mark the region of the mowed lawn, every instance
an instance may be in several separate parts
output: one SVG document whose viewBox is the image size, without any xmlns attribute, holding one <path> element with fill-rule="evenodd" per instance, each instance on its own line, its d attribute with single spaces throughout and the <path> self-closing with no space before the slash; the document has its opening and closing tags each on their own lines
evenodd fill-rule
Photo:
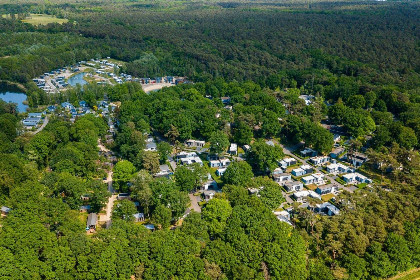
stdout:
<svg viewBox="0 0 420 280">
<path fill-rule="evenodd" d="M 28 17 L 23 20 L 22 21 L 26 23 L 29 23 L 33 25 L 46 25 L 50 23 L 58 23 L 60 24 L 68 22 L 68 19 L 63 19 L 55 17 L 55 16 L 43 14 L 31 14 L 30 17 Z"/>
</svg>

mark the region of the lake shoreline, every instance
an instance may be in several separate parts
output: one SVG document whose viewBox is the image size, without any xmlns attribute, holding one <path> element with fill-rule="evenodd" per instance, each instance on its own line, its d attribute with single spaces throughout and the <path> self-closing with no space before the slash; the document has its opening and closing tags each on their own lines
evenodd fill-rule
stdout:
<svg viewBox="0 0 420 280">
<path fill-rule="evenodd" d="M 24 85 L 20 83 L 14 82 L 7 80 L 0 80 L 0 90 L 6 89 L 7 90 L 12 90 L 23 91 L 24 95 L 25 93 L 26 95 L 27 89 Z"/>
<path fill-rule="evenodd" d="M 14 84 L 0 82 L 0 100 L 2 100 L 8 103 L 13 103 L 17 104 L 17 109 L 20 113 L 24 113 L 30 108 L 28 104 L 27 95 L 22 89 L 22 88 Z"/>
</svg>

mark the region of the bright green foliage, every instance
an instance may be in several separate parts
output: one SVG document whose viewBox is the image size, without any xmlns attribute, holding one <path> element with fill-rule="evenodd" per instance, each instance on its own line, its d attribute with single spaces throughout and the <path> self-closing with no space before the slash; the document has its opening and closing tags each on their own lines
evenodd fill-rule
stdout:
<svg viewBox="0 0 420 280">
<path fill-rule="evenodd" d="M 317 124 L 310 123 L 306 123 L 304 138 L 305 144 L 312 147 L 316 150 L 323 154 L 328 154 L 331 150 L 334 143 L 334 139 L 332 134 L 329 131 Z"/>
<path fill-rule="evenodd" d="M 346 268 L 349 275 L 349 280 L 360 280 L 367 279 L 368 273 L 366 266 L 367 265 L 365 260 L 353 254 L 350 254 L 343 257 L 343 267 L 345 267 Z"/>
<path fill-rule="evenodd" d="M 265 111 L 264 115 L 262 119 L 262 132 L 264 136 L 264 137 L 269 138 L 278 136 L 280 132 L 281 128 L 279 120 L 277 114 L 271 111 Z"/>
<path fill-rule="evenodd" d="M 189 203 L 189 198 L 186 192 L 180 191 L 176 184 L 172 181 L 165 178 L 159 178 L 154 181 L 151 185 L 153 205 L 157 205 L 161 204 L 169 208 L 172 212 L 172 218 L 176 220 L 182 216 L 187 208 L 187 204 Z"/>
<path fill-rule="evenodd" d="M 0 131 L 4 133 L 9 140 L 12 141 L 16 138 L 17 134 L 16 119 L 16 117 L 10 114 L 2 114 L 4 115 L 0 115 Z"/>
<path fill-rule="evenodd" d="M 224 183 L 226 184 L 230 184 L 245 187 L 249 184 L 254 175 L 252 171 L 252 167 L 246 162 L 244 161 L 240 161 L 238 162 L 234 162 L 229 165 L 226 170 L 222 177 Z"/>
<path fill-rule="evenodd" d="M 286 201 L 283 196 L 281 187 L 275 182 L 271 179 L 266 177 L 257 177 L 251 182 L 251 187 L 255 188 L 260 189 L 258 193 L 260 199 L 266 208 L 273 210 L 278 208 L 282 202 Z"/>
<path fill-rule="evenodd" d="M 167 159 L 167 157 L 171 154 L 172 150 L 172 148 L 170 144 L 168 142 L 162 141 L 157 144 L 157 148 L 160 158 L 160 163 L 165 163 Z"/>
<path fill-rule="evenodd" d="M 25 146 L 25 150 L 28 156 L 29 160 L 34 161 L 40 166 L 38 167 L 44 167 L 47 163 L 49 159 L 50 154 L 54 144 L 54 138 L 52 133 L 46 132 L 42 132 L 37 134 L 31 140 L 29 144 Z"/>
<path fill-rule="evenodd" d="M 209 232 L 211 236 L 216 236 L 222 233 L 226 226 L 226 222 L 232 212 L 232 208 L 227 200 L 215 198 L 209 201 L 206 206 L 203 210 L 203 218 L 208 224 Z"/>
<path fill-rule="evenodd" d="M 121 191 L 125 191 L 127 188 L 127 184 L 133 177 L 136 170 L 133 164 L 127 160 L 123 160 L 118 162 L 115 166 L 113 170 L 113 178 L 115 186 L 121 190 Z"/>
<path fill-rule="evenodd" d="M 188 192 L 192 191 L 195 187 L 195 183 L 194 172 L 187 167 L 185 166 L 181 166 L 177 168 L 175 173 L 174 176 L 176 184 L 178 185 L 180 189 Z"/>
<path fill-rule="evenodd" d="M 323 260 L 318 260 L 314 259 L 316 260 L 311 261 L 310 266 L 309 276 L 308 279 L 311 280 L 334 280 L 334 275 L 333 277 L 331 270 L 321 261 Z"/>
<path fill-rule="evenodd" d="M 362 109 L 357 109 L 353 110 L 347 110 L 346 117 L 345 115 L 344 125 L 348 131 L 353 137 L 357 137 L 366 135 L 374 131 L 375 127 L 375 123 L 368 113 Z"/>
<path fill-rule="evenodd" d="M 17 268 L 17 263 L 11 251 L 6 248 L 2 247 L 0 247 L 0 260 L 2 264 L 0 267 L 0 277 L 4 278 L 5 279 L 23 279 L 18 267 Z"/>
<path fill-rule="evenodd" d="M 396 139 L 399 144 L 403 147 L 408 149 L 412 149 L 413 148 L 418 144 L 418 140 L 414 130 L 409 127 L 401 127 L 397 133 L 395 133 L 397 138 Z"/>
<path fill-rule="evenodd" d="M 169 227 L 172 216 L 171 210 L 168 208 L 161 204 L 157 206 L 153 213 L 152 218 L 153 222 L 159 225 L 164 229 L 168 228 Z"/>
<path fill-rule="evenodd" d="M 216 132 L 214 132 L 211 136 L 209 140 L 211 144 L 210 148 L 210 152 L 216 154 L 220 155 L 221 154 L 226 150 L 229 144 L 229 142 L 228 138 L 226 134 L 220 131 Z"/>
<path fill-rule="evenodd" d="M 251 151 L 247 155 L 247 159 L 250 164 L 253 168 L 256 173 L 265 173 L 274 170 L 278 166 L 277 161 L 283 158 L 284 155 L 282 150 L 278 145 L 272 146 L 267 144 L 262 140 L 256 140 L 251 146 Z"/>
<path fill-rule="evenodd" d="M 395 266 L 396 271 L 405 271 L 412 267 L 412 261 L 411 263 L 412 254 L 408 246 L 406 241 L 403 236 L 398 235 L 394 233 L 390 233 L 385 241 L 385 250 L 388 254 L 390 260 Z"/>
<path fill-rule="evenodd" d="M 241 145 L 245 145 L 250 143 L 252 139 L 253 135 L 253 133 L 250 127 L 245 122 L 241 121 L 240 121 L 234 129 L 234 139 L 237 144 Z"/>
<path fill-rule="evenodd" d="M 9 0 L 0 9 L 9 18 L 0 18 L 0 80 L 16 82 L 26 88 L 27 100 L 32 109 L 67 101 L 74 104 L 83 99 L 91 106 L 105 98 L 120 105 L 111 118 L 117 122 L 117 135 L 113 148 L 117 155 L 133 164 L 115 166 L 116 186 L 127 192 L 130 181 L 133 200 L 141 202 L 139 211 L 128 201 L 117 203 L 110 227 L 90 236 L 85 233 L 85 214 L 78 211 L 80 204 L 90 205 L 93 212 L 100 211 L 108 197 L 106 186 L 96 179 L 103 177 L 103 157 L 98 157 L 97 141 L 107 132 L 106 120 L 93 114 L 77 118 L 73 125 L 62 116 L 50 117 L 50 124 L 36 135 L 22 133 L 16 105 L 0 101 L 0 204 L 13 208 L 8 217 L 0 219 L 0 278 L 11 279 L 156 279 L 333 279 L 332 275 L 352 279 L 385 279 L 401 270 L 420 265 L 419 210 L 420 161 L 417 150 L 420 137 L 420 109 L 418 53 L 418 3 L 345 4 L 329 3 L 294 4 L 291 11 L 289 3 L 248 3 L 207 1 L 205 5 L 189 1 L 142 3 L 131 1 L 86 1 L 61 0 L 61 4 L 22 0 L 18 5 Z M 193 166 L 189 173 L 181 169 L 174 179 L 154 179 L 151 175 L 166 158 L 170 150 L 167 144 L 158 145 L 159 155 L 144 153 L 145 133 L 153 133 L 168 138 L 178 151 L 182 140 L 192 138 L 205 140 L 213 145 L 212 152 L 223 153 L 231 140 L 239 145 L 254 143 L 248 160 L 257 176 L 268 173 L 282 156 L 277 150 L 263 145 L 266 138 L 282 137 L 286 146 L 302 142 L 326 155 L 332 147 L 332 136 L 321 124 L 326 125 L 343 125 L 345 130 L 360 142 L 357 150 L 367 147 L 376 149 L 362 168 L 371 177 L 382 181 L 380 185 L 350 193 L 343 191 L 334 202 L 340 209 L 340 215 L 330 217 L 315 214 L 307 208 L 293 207 L 292 227 L 279 221 L 271 212 L 283 199 L 279 187 L 269 179 L 254 178 L 248 167 L 243 170 L 244 177 L 228 176 L 224 188 L 200 213 L 190 213 L 183 221 L 183 225 L 173 230 L 159 230 L 159 223 L 166 229 L 169 222 L 183 216 L 190 201 L 185 191 L 200 186 L 205 179 L 206 169 Z M 144 94 L 141 84 L 132 82 L 111 86 L 93 84 L 48 94 L 33 83 L 32 79 L 47 71 L 83 60 L 108 56 L 124 61 L 124 65 L 113 72 L 153 77 L 170 75 L 185 76 L 193 82 Z M 68 24 L 37 27 L 20 22 L 27 12 L 47 13 L 71 19 Z M 151 232 L 142 225 L 131 222 L 133 210 L 142 212 L 156 221 L 158 230 Z M 261 188 L 258 196 L 249 194 L 244 185 Z M 307 106 L 299 95 L 313 95 L 313 103 Z M 232 110 L 222 104 L 220 97 L 231 97 Z M 320 201 L 307 199 L 312 206 Z M 90 198 L 82 202 L 80 195 Z"/>
<path fill-rule="evenodd" d="M 370 275 L 375 276 L 379 278 L 385 278 L 393 274 L 395 270 L 395 266 L 391 262 L 386 252 L 382 251 L 381 244 L 373 243 L 368 250 L 366 254 L 365 258 L 368 264 L 367 268 Z"/>
<path fill-rule="evenodd" d="M 134 203 L 128 200 L 122 200 L 115 204 L 114 205 L 112 212 L 112 219 L 121 219 L 125 221 L 131 221 L 135 220 L 133 214 L 137 213 Z"/>
<path fill-rule="evenodd" d="M 153 194 L 151 189 L 151 185 L 153 181 L 153 177 L 146 170 L 142 170 L 136 174 L 132 180 L 132 186 L 130 187 L 131 193 L 131 197 L 137 201 L 138 201 L 143 210 L 144 215 L 149 215 L 151 206 L 153 205 L 153 200 L 152 196 Z"/>
<path fill-rule="evenodd" d="M 186 235 L 193 236 L 198 240 L 202 242 L 204 242 L 209 241 L 209 237 L 207 224 L 203 219 L 200 213 L 193 211 L 184 219 L 183 224 L 181 231 L 185 233 Z"/>
<path fill-rule="evenodd" d="M 132 162 L 136 163 L 136 167 L 140 169 L 142 162 L 142 153 L 145 146 L 145 137 L 141 131 L 136 130 L 135 123 L 131 122 L 125 123 L 122 125 L 115 141 L 117 146 L 118 147 L 123 158 L 127 159 Z M 125 110 L 121 113 L 125 114 Z M 129 112 L 131 113 L 131 107 Z M 121 110 L 123 110 L 124 106 Z"/>
<path fill-rule="evenodd" d="M 366 105 L 366 101 L 363 95 L 353 95 L 355 96 L 351 96 L 348 100 L 348 105 L 350 108 L 357 109 L 361 109 L 365 107 Z"/>
</svg>

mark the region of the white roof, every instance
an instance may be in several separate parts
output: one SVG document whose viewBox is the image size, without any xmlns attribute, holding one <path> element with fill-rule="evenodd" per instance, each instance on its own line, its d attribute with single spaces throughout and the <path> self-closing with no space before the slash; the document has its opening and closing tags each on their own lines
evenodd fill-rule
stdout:
<svg viewBox="0 0 420 280">
<path fill-rule="evenodd" d="M 312 169 L 313 168 L 309 165 L 302 165 L 300 168 L 304 170 L 308 169 Z"/>
<path fill-rule="evenodd" d="M 325 177 L 324 174 L 320 173 L 319 173 L 312 174 L 313 177 L 319 179 L 321 179 Z"/>
<path fill-rule="evenodd" d="M 202 160 L 199 158 L 201 157 L 199 157 L 195 155 L 196 156 L 188 156 L 184 158 L 182 158 L 179 160 L 183 163 L 181 164 L 185 164 L 189 165 L 194 163 L 198 163 L 202 164 Z"/>
<path fill-rule="evenodd" d="M 331 164 L 326 167 L 330 169 L 334 169 L 338 168 L 338 164 Z"/>
<path fill-rule="evenodd" d="M 277 216 L 290 216 L 290 213 L 284 210 L 282 211 L 274 211 L 273 214 Z"/>
<path fill-rule="evenodd" d="M 226 170 L 226 168 L 220 168 L 216 170 L 216 172 L 221 173 L 225 172 Z"/>
<path fill-rule="evenodd" d="M 185 142 L 189 142 L 202 143 L 205 143 L 205 141 L 190 139 Z"/>
<path fill-rule="evenodd" d="M 304 191 L 299 191 L 294 193 L 293 195 L 296 197 L 305 197 L 309 195 L 309 192 L 306 190 L 302 190 Z"/>
<path fill-rule="evenodd" d="M 312 157 L 311 160 L 311 161 L 315 161 L 325 159 L 329 157 L 327 156 L 314 156 L 316 157 Z"/>
<path fill-rule="evenodd" d="M 299 191 L 294 193 L 293 195 L 297 198 L 305 197 L 309 196 L 313 198 L 316 198 L 321 199 L 321 196 L 314 192 L 315 191 L 307 190 L 302 190 L 304 191 Z"/>
<path fill-rule="evenodd" d="M 351 173 L 343 175 L 344 178 L 349 179 L 353 179 L 357 176 L 356 175 L 355 173 Z"/>
<path fill-rule="evenodd" d="M 313 180 L 316 178 L 311 175 L 308 176 L 302 178 L 302 180 L 306 181 Z"/>
<path fill-rule="evenodd" d="M 284 158 L 283 161 L 288 162 L 295 161 L 295 159 L 293 158 Z"/>
<path fill-rule="evenodd" d="M 177 156 L 186 156 L 186 158 L 191 157 L 195 157 L 198 155 L 194 152 L 187 152 L 183 151 L 179 153 L 178 152 Z"/>
<path fill-rule="evenodd" d="M 301 168 L 297 168 L 292 170 L 296 173 L 300 172 L 304 172 L 305 171 Z"/>
</svg>

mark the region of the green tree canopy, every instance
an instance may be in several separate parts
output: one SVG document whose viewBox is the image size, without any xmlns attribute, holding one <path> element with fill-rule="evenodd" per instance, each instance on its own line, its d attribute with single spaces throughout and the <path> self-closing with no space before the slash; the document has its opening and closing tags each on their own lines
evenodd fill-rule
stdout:
<svg viewBox="0 0 420 280">
<path fill-rule="evenodd" d="M 136 169 L 132 163 L 126 160 L 122 160 L 117 163 L 114 167 L 113 172 L 113 179 L 114 183 L 119 190 L 122 191 L 126 191 L 128 188 L 127 184 L 133 177 L 136 171 Z"/>
<path fill-rule="evenodd" d="M 222 177 L 223 182 L 226 184 L 230 184 L 245 187 L 249 184 L 254 175 L 252 171 L 252 167 L 245 161 L 240 161 L 236 162 L 232 162 L 227 168 L 225 172 Z"/>
<path fill-rule="evenodd" d="M 229 141 L 227 136 L 224 132 L 220 131 L 215 131 L 211 136 L 209 140 L 211 144 L 210 148 L 210 152 L 214 154 L 218 154 L 219 155 L 226 151 L 226 150 L 229 145 Z"/>
<path fill-rule="evenodd" d="M 282 149 L 276 145 L 272 146 L 266 143 L 261 139 L 255 141 L 251 146 L 251 150 L 247 154 L 247 159 L 250 164 L 253 168 L 256 173 L 266 173 L 273 170 L 278 166 L 277 161 L 283 158 L 284 155 Z"/>
</svg>

